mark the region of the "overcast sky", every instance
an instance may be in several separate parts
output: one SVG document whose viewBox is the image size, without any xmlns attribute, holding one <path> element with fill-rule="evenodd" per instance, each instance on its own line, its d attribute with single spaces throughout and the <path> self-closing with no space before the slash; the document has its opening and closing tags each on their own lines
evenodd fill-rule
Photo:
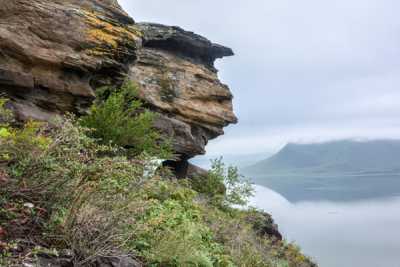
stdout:
<svg viewBox="0 0 400 267">
<path fill-rule="evenodd" d="M 367 139 L 388 138 L 400 138 L 400 30 L 400 0 L 251 0 L 245 1 L 218 0 L 119 0 L 122 5 L 136 21 L 147 21 L 179 26 L 205 36 L 212 41 L 231 47 L 237 56 L 217 61 L 222 81 L 228 84 L 235 95 L 234 106 L 240 122 L 226 129 L 226 135 L 210 143 L 207 154 L 211 157 L 220 155 L 268 153 L 275 151 L 288 142 L 310 142 L 349 138 Z"/>
</svg>

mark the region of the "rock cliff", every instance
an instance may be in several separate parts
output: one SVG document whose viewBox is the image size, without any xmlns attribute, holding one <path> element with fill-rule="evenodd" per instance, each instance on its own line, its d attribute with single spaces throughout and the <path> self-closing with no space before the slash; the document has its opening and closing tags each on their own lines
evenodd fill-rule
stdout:
<svg viewBox="0 0 400 267">
<path fill-rule="evenodd" d="M 141 33 L 136 28 L 133 20 L 124 13 L 115 1 L 45 0 L 18 0 L 12 1 L 0 0 L 0 90 L 10 95 L 14 101 L 16 109 L 21 118 L 33 117 L 37 119 L 48 119 L 54 114 L 67 112 L 84 113 L 94 98 L 94 91 L 100 84 L 122 82 L 128 69 L 127 65 L 136 59 L 136 51 L 141 45 Z"/>
<path fill-rule="evenodd" d="M 203 37 L 179 28 L 155 24 L 145 24 L 137 23 L 124 12 L 115 0 L 0 0 L 0 91 L 12 99 L 14 108 L 21 119 L 33 118 L 48 121 L 53 115 L 68 112 L 84 114 L 94 99 L 96 89 L 104 85 L 118 86 L 127 78 L 138 84 L 140 96 L 149 107 L 160 114 L 155 126 L 173 138 L 175 151 L 184 160 L 205 152 L 205 147 L 208 141 L 222 134 L 224 126 L 237 121 L 232 109 L 232 95 L 228 87 L 218 80 L 214 62 L 218 58 L 234 55 L 231 49 L 212 43 Z"/>
</svg>

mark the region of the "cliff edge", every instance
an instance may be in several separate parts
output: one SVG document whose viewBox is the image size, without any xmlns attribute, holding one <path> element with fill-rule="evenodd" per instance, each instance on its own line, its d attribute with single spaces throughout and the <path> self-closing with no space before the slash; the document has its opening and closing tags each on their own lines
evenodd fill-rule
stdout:
<svg viewBox="0 0 400 267">
<path fill-rule="evenodd" d="M 205 153 L 205 147 L 210 140 L 223 134 L 224 127 L 237 121 L 232 109 L 232 95 L 228 87 L 219 81 L 214 64 L 215 59 L 233 55 L 233 50 L 211 42 L 205 38 L 177 27 L 166 26 L 157 24 L 137 23 L 125 13 L 115 0 L 27 0 L 9 1 L 1 0 L 0 9 L 0 91 L 12 99 L 13 106 L 20 119 L 32 118 L 42 120 L 49 120 L 53 115 L 69 112 L 77 114 L 84 114 L 95 98 L 95 90 L 105 85 L 118 86 L 127 78 L 139 85 L 140 96 L 152 110 L 160 114 L 156 126 L 173 139 L 173 147 L 183 163 L 194 156 Z"/>
</svg>

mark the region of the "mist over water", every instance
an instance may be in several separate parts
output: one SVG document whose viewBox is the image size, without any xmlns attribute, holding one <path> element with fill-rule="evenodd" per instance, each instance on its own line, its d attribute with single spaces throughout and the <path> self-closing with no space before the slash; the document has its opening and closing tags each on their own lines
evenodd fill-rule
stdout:
<svg viewBox="0 0 400 267">
<path fill-rule="evenodd" d="M 394 197 L 345 202 L 319 201 L 307 201 L 292 203 L 278 193 L 268 188 L 256 185 L 256 194 L 251 200 L 251 205 L 262 209 L 272 214 L 282 233 L 288 241 L 293 241 L 301 247 L 305 254 L 310 255 L 322 267 L 400 267 L 400 197 Z"/>
</svg>

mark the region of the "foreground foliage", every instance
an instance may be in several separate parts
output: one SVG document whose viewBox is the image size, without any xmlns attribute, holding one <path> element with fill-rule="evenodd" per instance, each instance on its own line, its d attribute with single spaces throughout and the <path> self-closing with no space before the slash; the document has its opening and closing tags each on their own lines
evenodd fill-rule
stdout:
<svg viewBox="0 0 400 267">
<path fill-rule="evenodd" d="M 73 250 L 75 266 L 91 266 L 99 256 L 109 256 L 128 255 L 149 266 L 313 266 L 295 247 L 260 233 L 258 228 L 265 223 L 259 212 L 254 210 L 238 210 L 230 207 L 231 204 L 244 204 L 252 189 L 242 183 L 235 169 L 226 170 L 218 160 L 200 187 L 199 178 L 192 180 L 176 180 L 168 170 L 148 171 L 155 168 L 148 155 L 154 155 L 158 144 L 151 142 L 151 148 L 143 147 L 133 152 L 119 146 L 120 142 L 105 142 L 93 137 L 93 131 L 82 126 L 72 117 L 66 117 L 51 125 L 35 122 L 27 122 L 23 127 L 16 127 L 11 115 L 4 107 L 3 100 L 0 113 L 0 266 L 11 266 L 28 257 L 34 257 L 40 251 L 50 251 L 56 255 L 63 249 Z M 145 132 L 139 131 L 135 135 L 147 134 L 154 130 L 147 128 Z M 221 189 L 216 192 L 212 190 L 217 183 Z M 115 113 L 104 112 L 104 116 Z M 142 140 L 143 136 L 137 136 L 137 140 Z M 214 195 L 220 196 L 216 202 Z M 227 183 L 225 188 L 220 183 Z"/>
</svg>

